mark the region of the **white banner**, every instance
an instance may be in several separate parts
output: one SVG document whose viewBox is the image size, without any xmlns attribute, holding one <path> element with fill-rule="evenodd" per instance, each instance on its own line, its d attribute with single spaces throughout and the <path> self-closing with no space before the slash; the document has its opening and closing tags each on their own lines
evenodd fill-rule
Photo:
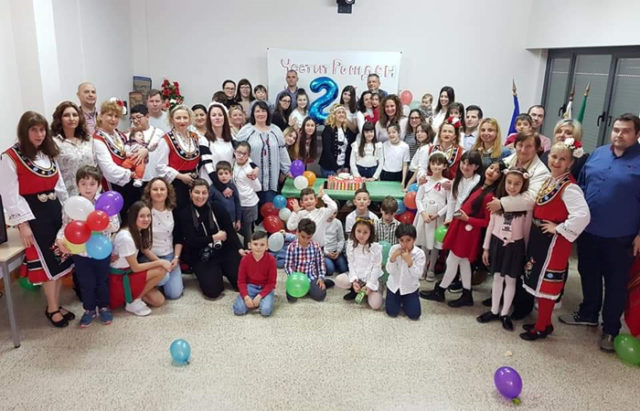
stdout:
<svg viewBox="0 0 640 411">
<path fill-rule="evenodd" d="M 291 69 L 297 71 L 299 78 L 298 87 L 303 88 L 310 95 L 310 104 L 326 93 L 323 89 L 313 92 L 310 87 L 311 82 L 320 77 L 327 77 L 333 80 L 338 86 L 338 94 L 334 102 L 339 102 L 339 94 L 346 85 L 353 85 L 356 89 L 356 97 L 359 98 L 361 93 L 367 89 L 366 83 L 368 74 L 375 73 L 379 75 L 381 83 L 380 88 L 389 93 L 398 93 L 398 79 L 402 52 L 334 51 L 307 51 L 269 48 L 267 50 L 269 99 L 275 104 L 276 97 L 286 86 L 286 72 Z"/>
</svg>

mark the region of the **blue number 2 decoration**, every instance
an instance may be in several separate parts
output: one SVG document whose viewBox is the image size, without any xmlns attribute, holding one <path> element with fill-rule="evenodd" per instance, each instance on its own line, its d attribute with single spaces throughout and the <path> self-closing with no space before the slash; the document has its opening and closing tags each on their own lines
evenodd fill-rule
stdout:
<svg viewBox="0 0 640 411">
<path fill-rule="evenodd" d="M 312 92 L 316 93 L 322 90 L 326 91 L 326 93 L 318 98 L 310 105 L 309 114 L 318 124 L 323 124 L 329 115 L 322 111 L 329 106 L 338 96 L 338 84 L 332 79 L 323 75 L 323 77 L 319 77 L 312 80 L 309 87 Z"/>
</svg>

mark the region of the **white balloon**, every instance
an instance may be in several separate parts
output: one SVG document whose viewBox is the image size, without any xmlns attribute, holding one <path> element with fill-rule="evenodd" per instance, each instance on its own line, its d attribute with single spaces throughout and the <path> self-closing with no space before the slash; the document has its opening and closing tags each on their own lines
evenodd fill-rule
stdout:
<svg viewBox="0 0 640 411">
<path fill-rule="evenodd" d="M 268 244 L 269 248 L 272 252 L 276 252 L 282 249 L 282 248 L 284 244 L 284 237 L 281 232 L 277 232 L 273 234 L 268 238 Z"/>
<path fill-rule="evenodd" d="M 309 183 L 306 177 L 302 176 L 299 176 L 294 179 L 294 187 L 299 190 L 301 190 L 308 187 Z"/>
<path fill-rule="evenodd" d="M 288 221 L 289 217 L 291 216 L 292 212 L 291 210 L 285 207 L 279 210 L 279 218 L 285 222 Z"/>
<path fill-rule="evenodd" d="M 94 205 L 87 199 L 81 196 L 73 196 L 66 201 L 64 205 L 64 211 L 71 219 L 76 220 L 84 221 L 91 212 L 94 211 Z"/>
</svg>

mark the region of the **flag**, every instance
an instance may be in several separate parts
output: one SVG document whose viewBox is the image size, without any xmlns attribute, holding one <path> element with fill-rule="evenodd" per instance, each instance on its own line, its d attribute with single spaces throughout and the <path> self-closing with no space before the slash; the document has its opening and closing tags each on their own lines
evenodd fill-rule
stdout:
<svg viewBox="0 0 640 411">
<path fill-rule="evenodd" d="M 573 101 L 571 100 L 570 100 L 567 105 L 565 110 L 562 116 L 563 119 L 571 119 L 572 117 L 572 105 Z"/>
<path fill-rule="evenodd" d="M 517 93 L 517 89 L 515 84 L 515 80 L 513 80 L 512 86 L 513 100 L 514 108 L 510 125 L 508 133 L 508 135 L 516 132 L 515 125 L 516 121 L 516 117 L 520 114 L 518 98 Z"/>
<path fill-rule="evenodd" d="M 589 82 L 586 87 L 580 109 L 578 114 L 577 119 L 580 123 L 583 123 L 583 121 L 585 113 L 587 100 L 590 89 L 590 82 Z"/>
</svg>

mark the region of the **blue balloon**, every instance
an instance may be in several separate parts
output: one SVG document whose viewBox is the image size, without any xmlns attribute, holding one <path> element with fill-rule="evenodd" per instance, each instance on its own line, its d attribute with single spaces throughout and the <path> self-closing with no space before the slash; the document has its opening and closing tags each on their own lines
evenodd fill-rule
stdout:
<svg viewBox="0 0 640 411">
<path fill-rule="evenodd" d="M 170 353 L 175 364 L 179 365 L 183 365 L 188 364 L 190 357 L 191 352 L 191 348 L 189 344 L 186 340 L 182 339 L 176 339 L 170 346 Z"/>
<path fill-rule="evenodd" d="M 412 183 L 408 188 L 408 192 L 416 192 L 418 191 L 418 187 L 417 183 Z"/>
<path fill-rule="evenodd" d="M 396 215 L 398 215 L 403 213 L 406 211 L 406 207 L 402 199 L 397 199 L 398 206 L 398 210 L 396 211 Z"/>
<path fill-rule="evenodd" d="M 281 209 L 286 207 L 287 203 L 287 201 L 285 197 L 281 195 L 276 195 L 273 200 L 273 204 L 277 209 Z"/>
<path fill-rule="evenodd" d="M 86 243 L 86 251 L 89 257 L 97 260 L 101 260 L 106 258 L 110 256 L 113 248 L 111 243 L 107 237 L 102 234 L 98 233 L 94 233 Z"/>
<path fill-rule="evenodd" d="M 324 77 L 319 77 L 311 81 L 309 87 L 312 92 L 317 93 L 323 90 L 327 93 L 321 96 L 312 103 L 309 108 L 309 116 L 313 118 L 318 124 L 324 124 L 324 122 L 327 118 L 328 114 L 322 111 L 329 106 L 338 96 L 338 86 L 336 82 L 329 77 L 323 76 Z"/>
</svg>

